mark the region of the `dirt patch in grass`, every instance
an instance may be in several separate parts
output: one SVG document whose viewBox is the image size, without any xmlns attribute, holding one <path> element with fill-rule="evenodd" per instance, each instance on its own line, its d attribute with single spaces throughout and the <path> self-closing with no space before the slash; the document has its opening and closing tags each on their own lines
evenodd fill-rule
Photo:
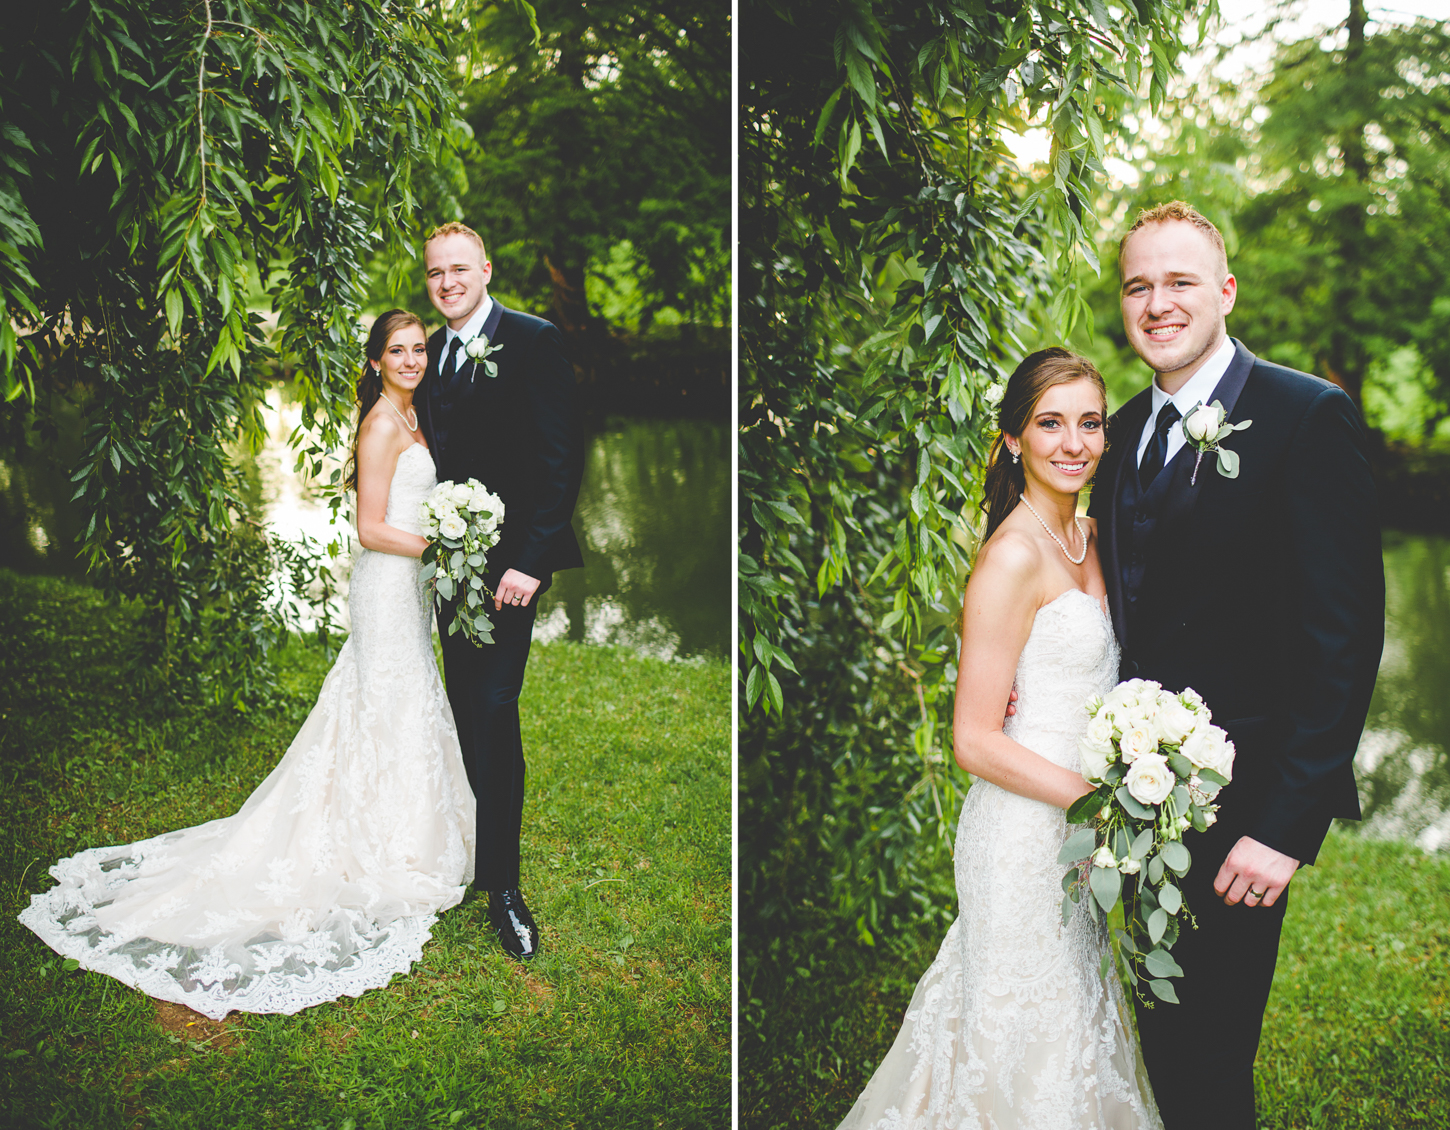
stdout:
<svg viewBox="0 0 1450 1130">
<path fill-rule="evenodd" d="M 193 1041 L 202 1045 L 206 1050 L 230 1053 L 239 1046 L 239 1035 L 231 1029 L 241 1020 L 240 1014 L 230 1015 L 221 1021 L 214 1021 L 182 1005 L 171 1002 L 157 1001 L 155 1005 L 156 1022 L 167 1034 L 189 1042 Z"/>
</svg>

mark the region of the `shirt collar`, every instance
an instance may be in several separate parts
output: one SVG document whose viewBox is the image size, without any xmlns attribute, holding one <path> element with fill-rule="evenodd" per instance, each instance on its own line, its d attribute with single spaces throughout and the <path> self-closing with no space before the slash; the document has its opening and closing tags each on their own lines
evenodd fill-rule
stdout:
<svg viewBox="0 0 1450 1130">
<path fill-rule="evenodd" d="M 471 341 L 480 334 L 493 306 L 493 298 L 487 295 L 474 314 L 460 331 L 456 331 L 445 324 L 445 335 L 444 356 L 452 346 L 454 338 L 461 338 L 465 344 Z"/>
<path fill-rule="evenodd" d="M 1221 347 L 1171 397 L 1159 387 L 1156 377 L 1152 384 L 1152 419 L 1156 419 L 1161 408 L 1171 400 L 1184 417 L 1198 402 L 1206 403 L 1235 356 L 1236 350 L 1233 340 L 1226 335 Z"/>
</svg>

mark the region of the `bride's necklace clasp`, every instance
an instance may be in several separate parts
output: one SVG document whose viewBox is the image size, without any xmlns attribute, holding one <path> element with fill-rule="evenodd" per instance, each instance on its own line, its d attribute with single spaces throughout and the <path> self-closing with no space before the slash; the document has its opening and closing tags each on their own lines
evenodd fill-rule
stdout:
<svg viewBox="0 0 1450 1130">
<path fill-rule="evenodd" d="M 1058 544 L 1064 555 L 1073 565 L 1080 565 L 1085 560 L 1087 548 L 1087 537 L 1081 523 L 1081 518 L 1074 513 L 1073 521 L 1083 542 L 1082 553 L 1075 559 L 1068 550 L 1067 546 L 1049 526 L 1043 518 L 1027 500 L 1024 494 L 1018 495 L 1022 503 L 1038 520 L 1054 542 Z"/>
</svg>

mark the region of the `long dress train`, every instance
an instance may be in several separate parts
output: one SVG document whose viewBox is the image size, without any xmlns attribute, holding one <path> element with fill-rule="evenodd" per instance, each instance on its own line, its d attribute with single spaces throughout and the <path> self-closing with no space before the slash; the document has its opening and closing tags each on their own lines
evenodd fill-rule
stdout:
<svg viewBox="0 0 1450 1130">
<path fill-rule="evenodd" d="M 955 876 L 960 911 L 930 968 L 919 981 L 897 1039 L 843 1123 L 842 1130 L 1092 1130 L 1161 1128 L 1116 975 L 1100 977 L 1100 961 L 1108 946 L 1106 930 L 1079 905 L 1065 928 L 1060 915 L 1062 866 L 1056 856 L 1069 831 L 1063 810 L 977 779 L 967 791 L 955 844 Z M 1077 739 L 1086 730 L 1085 700 L 1114 686 L 1120 656 L 1109 619 L 1096 598 L 1071 589 L 1038 611 L 1016 673 L 1017 711 L 1005 727 L 1009 737 L 1061 766 L 1079 769 Z"/>
<path fill-rule="evenodd" d="M 475 805 L 432 647 L 430 606 L 417 559 L 360 550 L 350 584 L 351 630 L 310 714 L 279 763 L 234 815 L 135 843 L 84 851 L 49 868 L 60 884 L 33 898 L 19 919 L 57 952 L 147 993 L 219 1019 L 231 1011 L 286 1013 L 383 985 L 418 959 L 438 912 L 458 904 L 474 872 Z M 401 454 L 390 486 L 386 523 L 420 533 L 419 504 L 435 484 L 431 455 L 419 444 Z"/>
</svg>

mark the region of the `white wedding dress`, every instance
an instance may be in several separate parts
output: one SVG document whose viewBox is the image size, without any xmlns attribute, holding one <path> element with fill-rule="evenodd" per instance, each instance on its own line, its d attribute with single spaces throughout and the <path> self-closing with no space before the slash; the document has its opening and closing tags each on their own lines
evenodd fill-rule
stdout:
<svg viewBox="0 0 1450 1130">
<path fill-rule="evenodd" d="M 351 630 L 309 716 L 280 762 L 234 815 L 132 844 L 88 850 L 49 868 L 60 884 L 34 897 L 19 919 L 58 953 L 161 999 L 177 1002 L 217 1020 L 229 1012 L 286 1013 L 383 985 L 418 959 L 438 912 L 458 904 L 474 872 L 475 805 L 431 642 L 431 609 L 417 559 L 361 550 L 350 581 Z M 431 455 L 418 444 L 401 454 L 389 490 L 386 523 L 419 534 L 419 504 L 435 484 Z"/>
<path fill-rule="evenodd" d="M 1106 928 L 1079 905 L 1064 928 L 1060 909 L 1064 868 L 1056 858 L 1069 830 L 1063 810 L 976 779 L 966 794 L 955 844 L 955 875 L 960 911 L 930 968 L 918 983 L 897 1039 L 843 1123 L 842 1130 L 1123 1130 L 1161 1127 L 1129 1021 L 1125 997 L 1113 972 L 1105 983 L 1098 969 L 1108 946 Z M 1008 737 L 1059 765 L 1079 770 L 1077 742 L 1088 724 L 1083 702 L 1115 685 L 1120 653 L 1109 620 L 1097 598 L 1071 589 L 1039 610 L 1016 669 L 1017 713 L 1006 723 Z"/>
</svg>

